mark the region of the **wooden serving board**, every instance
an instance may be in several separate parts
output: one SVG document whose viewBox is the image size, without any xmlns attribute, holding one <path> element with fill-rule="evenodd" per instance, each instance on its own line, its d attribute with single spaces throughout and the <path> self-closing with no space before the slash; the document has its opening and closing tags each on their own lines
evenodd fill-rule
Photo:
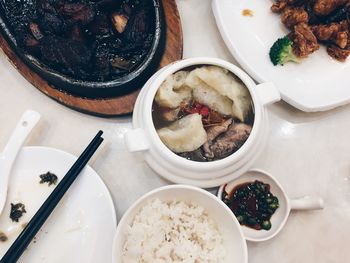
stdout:
<svg viewBox="0 0 350 263">
<path fill-rule="evenodd" d="M 102 117 L 113 117 L 128 114 L 132 112 L 136 99 L 141 88 L 125 95 L 113 98 L 101 99 L 92 99 L 77 97 L 71 95 L 63 92 L 55 88 L 49 83 L 38 75 L 22 62 L 8 44 L 0 33 L 0 47 L 7 56 L 9 60 L 26 79 L 33 85 L 45 94 L 56 101 L 78 111 L 89 114 Z M 166 26 L 166 36 L 164 53 L 160 63 L 159 68 L 163 67 L 170 63 L 182 58 L 183 44 L 181 22 L 175 0 L 164 0 L 162 1 Z"/>
</svg>

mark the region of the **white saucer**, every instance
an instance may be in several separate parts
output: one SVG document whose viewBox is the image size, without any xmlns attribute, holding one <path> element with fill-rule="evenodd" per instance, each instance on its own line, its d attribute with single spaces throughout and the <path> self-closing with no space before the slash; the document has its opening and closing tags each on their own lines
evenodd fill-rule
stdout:
<svg viewBox="0 0 350 263">
<path fill-rule="evenodd" d="M 87 166 L 73 184 L 27 249 L 18 262 L 35 263 L 45 262 L 49 263 L 90 262 L 111 262 L 112 243 L 117 223 L 113 202 L 109 193 L 103 182 L 97 174 L 91 167 Z M 0 217 L 0 231 L 4 232 L 9 235 L 9 240 L 5 242 L 0 242 L 0 256 L 2 257 L 20 232 L 22 224 L 28 222 L 55 187 L 44 184 L 39 184 L 39 175 L 50 171 L 57 175 L 60 180 L 78 157 L 56 149 L 42 147 L 24 147 L 15 162 L 10 179 L 7 201 L 3 212 Z M 27 211 L 18 223 L 12 222 L 9 216 L 11 203 L 23 202 Z"/>
</svg>

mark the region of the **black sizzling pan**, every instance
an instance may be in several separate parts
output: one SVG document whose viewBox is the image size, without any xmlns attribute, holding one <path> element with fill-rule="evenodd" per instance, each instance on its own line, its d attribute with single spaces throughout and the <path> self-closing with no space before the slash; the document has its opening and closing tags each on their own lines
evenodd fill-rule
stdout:
<svg viewBox="0 0 350 263">
<path fill-rule="evenodd" d="M 0 31 L 8 42 L 10 46 L 15 52 L 25 63 L 28 66 L 39 75 L 53 85 L 57 89 L 66 92 L 75 96 L 90 98 L 103 98 L 121 96 L 141 87 L 154 72 L 157 68 L 164 49 L 164 43 L 165 25 L 163 16 L 163 12 L 160 0 L 151 0 L 154 10 L 155 15 L 154 28 L 154 35 L 151 47 L 144 59 L 132 72 L 122 77 L 108 81 L 88 81 L 75 79 L 65 75 L 49 67 L 33 56 L 26 50 L 19 46 L 8 22 L 6 12 L 4 8 L 4 3 L 9 0 L 0 0 Z M 18 0 L 21 1 L 33 1 L 31 0 Z"/>
</svg>

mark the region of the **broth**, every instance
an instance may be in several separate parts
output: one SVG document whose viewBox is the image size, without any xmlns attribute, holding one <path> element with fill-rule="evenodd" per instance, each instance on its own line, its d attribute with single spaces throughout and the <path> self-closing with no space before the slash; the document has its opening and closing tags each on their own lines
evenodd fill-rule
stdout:
<svg viewBox="0 0 350 263">
<path fill-rule="evenodd" d="M 213 161 L 225 158 L 238 150 L 245 142 L 249 137 L 254 121 L 254 108 L 250 94 L 246 86 L 233 74 L 219 67 L 203 65 L 203 66 L 186 68 L 171 75 L 161 85 L 153 102 L 152 109 L 152 117 L 154 126 L 160 138 L 166 146 L 176 154 L 189 160 L 203 162 Z M 232 84 L 232 89 L 237 89 L 232 94 L 241 93 L 238 97 L 243 100 L 234 102 L 242 107 L 238 109 L 233 104 L 229 97 L 220 94 L 221 88 L 212 87 L 214 78 L 207 74 L 212 74 L 216 76 L 222 76 L 223 79 L 217 81 L 217 85 L 221 85 Z M 203 75 L 204 80 L 200 79 Z"/>
</svg>

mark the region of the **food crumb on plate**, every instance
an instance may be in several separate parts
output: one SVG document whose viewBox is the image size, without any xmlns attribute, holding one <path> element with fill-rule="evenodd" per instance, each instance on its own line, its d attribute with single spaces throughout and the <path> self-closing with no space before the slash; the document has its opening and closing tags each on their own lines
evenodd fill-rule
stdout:
<svg viewBox="0 0 350 263">
<path fill-rule="evenodd" d="M 19 203 L 15 204 L 11 203 L 10 217 L 13 222 L 18 222 L 19 220 L 23 215 L 23 213 L 26 213 L 25 206 L 23 203 Z"/>
<path fill-rule="evenodd" d="M 254 13 L 252 10 L 248 9 L 243 9 L 242 11 L 242 15 L 245 16 L 249 17 L 253 17 Z"/>
<path fill-rule="evenodd" d="M 1 230 L 0 232 L 0 241 L 2 242 L 6 242 L 8 239 L 7 235 L 3 232 Z"/>
<path fill-rule="evenodd" d="M 49 186 L 53 184 L 55 185 L 57 183 L 58 177 L 54 174 L 48 171 L 49 172 L 40 175 L 39 178 L 40 176 L 40 181 L 39 183 L 41 184 L 48 183 L 48 187 Z"/>
</svg>

